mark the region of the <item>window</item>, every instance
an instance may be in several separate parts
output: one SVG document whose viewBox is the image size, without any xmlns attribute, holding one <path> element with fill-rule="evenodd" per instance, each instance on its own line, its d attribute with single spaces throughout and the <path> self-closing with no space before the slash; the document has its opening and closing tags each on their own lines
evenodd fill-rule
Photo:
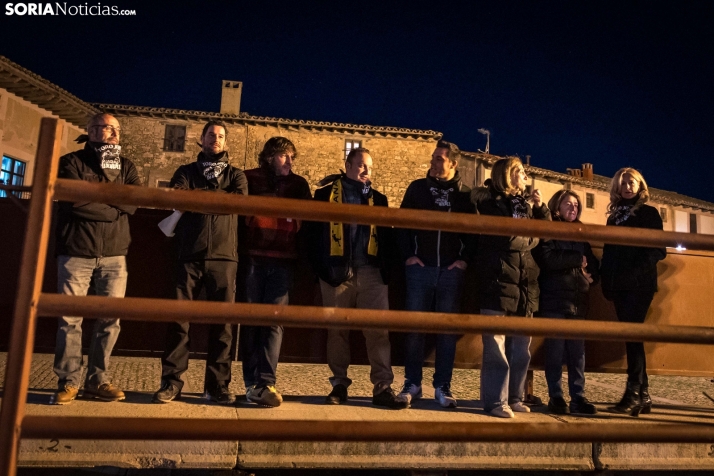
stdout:
<svg viewBox="0 0 714 476">
<path fill-rule="evenodd" d="M 170 152 L 183 152 L 185 146 L 186 126 L 180 125 L 173 125 L 167 124 L 165 130 L 164 146 L 163 150 Z"/>
<path fill-rule="evenodd" d="M 354 149 L 362 147 L 362 142 L 357 140 L 346 140 L 345 143 L 345 154 L 344 158 L 346 159 L 350 151 Z"/>
<path fill-rule="evenodd" d="M 668 219 L 667 213 L 667 209 L 663 207 L 660 207 L 659 212 L 660 210 L 660 215 L 663 222 L 663 223 L 667 223 L 667 217 Z"/>
<path fill-rule="evenodd" d="M 593 193 L 586 193 L 586 208 L 590 209 L 594 209 L 595 207 L 595 197 Z"/>
<path fill-rule="evenodd" d="M 690 226 L 690 230 L 689 228 L 690 233 L 697 233 L 697 215 L 694 213 L 690 213 L 689 216 Z"/>
<path fill-rule="evenodd" d="M 169 188 L 170 186 L 170 181 L 168 180 L 157 180 L 156 183 L 157 188 Z"/>
<path fill-rule="evenodd" d="M 24 183 L 24 179 L 26 167 L 26 163 L 3 155 L 0 173 L 0 184 L 7 185 L 22 186 Z M 27 194 L 17 191 L 11 193 L 15 196 L 23 198 Z M 7 192 L 3 190 L 0 190 L 0 197 L 7 197 Z"/>
</svg>

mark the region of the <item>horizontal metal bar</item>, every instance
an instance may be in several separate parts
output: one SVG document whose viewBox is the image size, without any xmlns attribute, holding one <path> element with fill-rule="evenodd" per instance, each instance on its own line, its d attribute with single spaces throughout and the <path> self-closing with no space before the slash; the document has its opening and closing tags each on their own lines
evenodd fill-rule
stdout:
<svg viewBox="0 0 714 476">
<path fill-rule="evenodd" d="M 28 186 L 22 186 L 10 185 L 0 184 L 0 190 L 13 191 L 17 191 L 30 192 L 32 191 L 32 187 Z"/>
<path fill-rule="evenodd" d="M 458 333 L 476 333 L 522 335 L 618 341 L 634 341 L 714 344 L 714 328 L 687 326 L 676 326 L 599 321 L 512 317 L 405 311 L 338 308 L 307 306 L 287 306 L 263 304 L 229 303 L 140 298 L 114 298 L 94 296 L 74 296 L 42 293 L 38 305 L 38 314 L 44 316 L 77 315 L 95 318 L 119 318 L 127 320 L 162 321 L 189 321 L 195 323 L 238 323 L 250 325 L 272 325 L 279 324 L 292 327 L 365 329 L 380 328 L 404 332 Z"/>
<path fill-rule="evenodd" d="M 452 442 L 612 442 L 671 443 L 714 443 L 714 426 L 693 424 L 650 424 L 645 427 L 636 423 L 525 423 L 505 422 L 363 421 L 246 419 L 240 420 L 212 419 L 123 418 L 87 417 L 26 416 L 22 424 L 22 438 L 56 439 L 151 440 L 215 440 L 282 441 L 380 441 L 413 442 L 445 441 Z"/>
<path fill-rule="evenodd" d="M 319 221 L 336 221 L 348 223 L 373 224 L 391 227 L 435 230 L 507 236 L 528 236 L 656 247 L 673 247 L 682 246 L 689 249 L 714 250 L 714 236 L 620 227 L 611 227 L 539 220 L 519 220 L 511 218 L 480 215 L 382 207 L 371 207 L 314 201 L 308 205 L 302 200 L 180 190 L 85 182 L 76 180 L 58 179 L 55 186 L 55 199 L 69 201 L 86 201 L 216 213 L 236 213 L 244 215 L 283 217 Z"/>
</svg>

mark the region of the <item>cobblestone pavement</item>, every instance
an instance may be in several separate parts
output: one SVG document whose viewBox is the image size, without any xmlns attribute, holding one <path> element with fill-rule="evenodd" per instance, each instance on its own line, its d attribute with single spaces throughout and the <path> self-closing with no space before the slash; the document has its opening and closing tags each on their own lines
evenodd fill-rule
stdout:
<svg viewBox="0 0 714 476">
<path fill-rule="evenodd" d="M 705 407 L 714 409 L 714 401 L 707 394 L 714 398 L 714 385 L 710 378 L 700 377 L 663 376 L 652 375 L 650 379 L 650 391 L 655 404 L 661 404 Z M 116 385 L 125 390 L 151 393 L 157 390 L 160 384 L 161 365 L 158 358 L 127 357 L 112 357 L 110 372 Z M 330 390 L 328 379 L 330 373 L 326 364 L 295 364 L 283 363 L 278 366 L 278 389 L 286 396 L 326 395 Z M 621 374 L 587 373 L 586 378 L 586 391 L 588 399 L 597 403 L 616 402 L 621 397 L 626 378 Z M 29 389 L 53 391 L 56 386 L 56 378 L 52 370 L 53 355 L 48 354 L 34 354 Z M 479 370 L 454 369 L 452 389 L 456 397 L 462 400 L 479 400 Z M 369 381 L 369 365 L 351 366 L 349 373 L 353 381 L 350 391 L 351 395 L 368 397 L 372 396 L 372 387 Z M 191 360 L 186 376 L 185 392 L 202 393 L 205 360 Z M 237 394 L 244 393 L 240 362 L 234 362 L 232 368 L 233 378 L 229 388 Z M 547 388 L 543 371 L 534 371 L 534 393 L 547 402 Z M 394 367 L 395 379 L 394 389 L 398 390 L 403 381 L 404 367 Z M 6 353 L 0 353 L 0 385 L 4 384 Z M 424 383 L 431 382 L 433 368 L 424 368 Z M 424 388 L 425 397 L 432 397 L 434 392 L 426 384 Z M 567 388 L 567 372 L 563 374 L 563 388 Z"/>
</svg>

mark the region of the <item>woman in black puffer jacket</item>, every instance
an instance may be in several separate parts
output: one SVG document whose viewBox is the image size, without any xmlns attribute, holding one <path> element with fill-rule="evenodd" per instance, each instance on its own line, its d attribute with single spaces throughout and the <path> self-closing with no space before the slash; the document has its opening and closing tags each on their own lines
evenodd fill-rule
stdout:
<svg viewBox="0 0 714 476">
<path fill-rule="evenodd" d="M 557 240 L 546 240 L 540 242 L 532 253 L 540 269 L 539 283 L 540 289 L 540 316 L 545 317 L 569 319 L 583 319 L 587 314 L 590 285 L 598 280 L 598 272 L 599 262 L 593 254 L 589 243 Z M 585 348 L 583 339 L 566 339 L 546 338 L 545 343 L 545 373 L 550 399 L 548 405 L 550 411 L 558 414 L 573 413 L 596 414 L 596 409 L 584 396 L 585 374 Z M 579 223 L 582 206 L 579 196 L 574 192 L 567 190 L 560 190 L 553 195 L 548 204 L 553 221 L 559 221 Z M 565 401 L 561 384 L 562 374 L 562 365 L 564 357 L 568 368 L 568 387 L 571 400 L 569 408 Z"/>
<path fill-rule="evenodd" d="M 606 298 L 614 303 L 618 320 L 624 322 L 643 323 L 657 288 L 657 262 L 666 257 L 666 249 L 605 244 L 603 251 L 601 272 L 603 293 Z M 607 225 L 663 230 L 663 222 L 656 208 L 645 204 L 649 199 L 648 187 L 642 175 L 634 168 L 623 168 L 616 173 L 611 182 Z M 640 412 L 648 414 L 651 410 L 652 402 L 649 393 L 644 344 L 640 342 L 626 342 L 628 379 L 625 392 L 621 400 L 612 410 L 637 416 Z"/>
<path fill-rule="evenodd" d="M 538 268 L 530 252 L 538 243 L 538 238 L 515 236 L 503 236 L 481 235 L 476 250 L 476 266 L 481 314 L 490 315 L 532 316 L 538 308 Z M 481 385 L 484 410 L 497 417 L 514 418 L 513 412 L 530 412 L 529 408 L 523 404 L 524 385 L 530 360 L 530 336 L 483 335 L 483 358 L 481 372 Z M 533 192 L 533 209 L 523 196 L 527 178 L 521 162 L 517 157 L 498 160 L 493 166 L 491 179 L 486 181 L 485 186 L 472 192 L 472 199 L 480 214 L 510 217 L 520 219 L 550 219 L 550 212 L 542 202 L 538 189 Z"/>
</svg>

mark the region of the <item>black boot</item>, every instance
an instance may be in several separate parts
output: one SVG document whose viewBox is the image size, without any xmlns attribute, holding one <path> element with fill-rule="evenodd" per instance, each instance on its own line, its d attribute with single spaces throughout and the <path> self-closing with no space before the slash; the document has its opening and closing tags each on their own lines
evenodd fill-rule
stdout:
<svg viewBox="0 0 714 476">
<path fill-rule="evenodd" d="M 640 392 L 642 408 L 640 413 L 647 414 L 651 413 L 652 404 L 652 400 L 649 394 L 648 385 L 642 385 Z"/>
<path fill-rule="evenodd" d="M 638 416 L 642 409 L 642 404 L 640 390 L 640 384 L 629 382 L 628 381 L 625 392 L 619 403 L 612 408 L 613 411 L 617 413 L 628 413 L 632 416 Z"/>
</svg>

